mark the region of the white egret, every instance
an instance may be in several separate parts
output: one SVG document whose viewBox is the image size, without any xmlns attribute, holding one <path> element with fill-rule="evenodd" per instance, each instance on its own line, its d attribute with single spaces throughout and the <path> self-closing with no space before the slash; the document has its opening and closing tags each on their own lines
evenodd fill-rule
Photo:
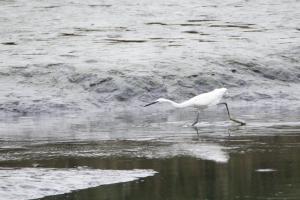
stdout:
<svg viewBox="0 0 300 200">
<path fill-rule="evenodd" d="M 229 119 L 241 125 L 245 125 L 247 123 L 238 120 L 231 117 L 228 106 L 226 102 L 221 102 L 221 100 L 228 89 L 224 88 L 218 88 L 220 89 L 215 89 L 212 91 L 198 95 L 188 100 L 181 103 L 177 103 L 173 101 L 168 99 L 160 98 L 155 101 L 144 106 L 144 107 L 152 105 L 156 103 L 163 102 L 165 102 L 171 104 L 172 106 L 177 108 L 194 107 L 199 110 L 198 111 L 197 116 L 195 122 L 191 125 L 193 126 L 198 123 L 199 119 L 200 111 L 208 107 L 221 104 L 225 105 Z"/>
</svg>

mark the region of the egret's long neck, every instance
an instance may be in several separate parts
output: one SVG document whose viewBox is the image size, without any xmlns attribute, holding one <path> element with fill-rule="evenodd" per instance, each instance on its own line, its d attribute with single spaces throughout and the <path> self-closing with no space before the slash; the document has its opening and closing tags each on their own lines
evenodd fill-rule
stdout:
<svg viewBox="0 0 300 200">
<path fill-rule="evenodd" d="M 171 104 L 173 106 L 179 108 L 183 107 L 182 103 L 177 103 L 171 100 L 167 99 L 163 99 L 162 103 L 163 102 L 166 102 Z"/>
</svg>

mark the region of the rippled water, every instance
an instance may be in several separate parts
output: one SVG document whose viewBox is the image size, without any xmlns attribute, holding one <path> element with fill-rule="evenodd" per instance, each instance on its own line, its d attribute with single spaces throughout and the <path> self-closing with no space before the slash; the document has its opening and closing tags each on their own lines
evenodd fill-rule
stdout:
<svg viewBox="0 0 300 200">
<path fill-rule="evenodd" d="M 258 0 L 244 1 L 177 0 L 157 1 L 143 0 L 136 2 L 128 0 L 116 1 L 107 0 L 95 1 L 66 0 L 62 1 L 30 0 L 0 0 L 0 196 L 4 200 L 39 198 L 47 200 L 56 199 L 198 199 L 216 200 L 249 199 L 300 199 L 300 137 L 299 108 L 300 86 L 300 11 L 300 2 L 295 0 L 262 1 Z M 225 99 L 229 104 L 234 116 L 247 122 L 247 126 L 239 126 L 229 122 L 222 108 L 213 108 L 200 114 L 201 121 L 195 129 L 190 126 L 196 114 L 191 110 L 174 111 L 160 105 L 150 108 L 140 108 L 143 104 L 160 97 L 181 101 L 218 87 L 227 87 L 229 92 Z"/>
<path fill-rule="evenodd" d="M 23 113 L 50 112 L 65 110 L 87 110 L 134 106 L 139 105 L 159 97 L 167 97 L 177 101 L 184 100 L 200 93 L 209 91 L 217 87 L 225 87 L 229 89 L 228 99 L 232 101 L 253 103 L 264 102 L 268 104 L 270 101 L 292 103 L 299 101 L 300 82 L 299 59 L 300 2 L 295 0 L 262 1 L 258 0 L 244 1 L 177 0 L 157 1 L 145 0 L 134 2 L 128 0 L 118 1 L 87 1 L 73 0 L 63 1 L 17 0 L 15 1 L 0 1 L 0 45 L 0 81 L 1 87 L 0 110 Z"/>
<path fill-rule="evenodd" d="M 75 190 L 89 188 L 104 185 L 132 181 L 149 176 L 153 176 L 156 172 L 152 170 L 102 170 L 83 168 L 68 169 L 46 168 L 0 168 L 1 173 L 0 174 L 1 179 L 0 186 L 0 191 L 1 199 L 10 200 L 24 200 L 41 198 L 41 197 L 67 193 Z"/>
<path fill-rule="evenodd" d="M 250 109 L 232 109 L 235 116 L 246 121 L 247 126 L 239 126 L 228 121 L 225 114 L 220 112 L 217 116 L 214 110 L 203 114 L 201 121 L 194 130 L 190 125 L 194 116 L 193 112 L 179 112 L 167 113 L 155 112 L 151 114 L 135 114 L 131 113 L 82 115 L 28 117 L 4 118 L 0 124 L 0 176 L 19 174 L 19 179 L 11 179 L 11 184 L 16 186 L 11 196 L 17 196 L 24 192 L 29 182 L 35 180 L 39 183 L 30 188 L 31 193 L 47 196 L 42 199 L 179 199 L 298 199 L 300 194 L 299 166 L 300 137 L 299 109 L 290 110 L 273 108 L 266 111 Z M 53 173 L 60 173 L 64 180 L 59 183 L 62 192 L 57 191 L 57 179 L 53 179 Z M 0 183 L 0 193 L 4 191 L 8 182 L 1 178 Z M 34 180 L 26 179 L 26 170 L 32 171 Z M 132 172 L 133 169 L 151 169 L 158 173 L 140 171 Z M 125 181 L 135 180 L 137 175 L 141 179 L 132 182 L 120 183 Z M 119 173 L 119 179 L 113 179 L 115 173 Z M 79 180 L 83 181 L 80 185 L 74 184 Z M 105 175 L 104 169 L 112 170 Z M 50 171 L 54 168 L 61 171 L 56 172 Z M 65 192 L 69 193 L 54 196 L 53 195 Z M 113 171 L 115 170 L 130 170 L 128 171 Z M 86 179 L 79 179 L 82 175 Z M 17 168 L 18 172 L 12 172 Z M 96 169 L 102 169 L 97 173 Z M 118 182 L 118 184 L 106 185 Z"/>
</svg>

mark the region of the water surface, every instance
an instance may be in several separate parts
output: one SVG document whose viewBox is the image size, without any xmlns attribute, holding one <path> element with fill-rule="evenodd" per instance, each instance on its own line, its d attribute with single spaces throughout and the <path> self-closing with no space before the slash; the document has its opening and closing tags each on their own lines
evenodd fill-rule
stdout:
<svg viewBox="0 0 300 200">
<path fill-rule="evenodd" d="M 298 109 L 290 111 L 285 110 L 255 111 L 234 110 L 234 114 L 247 122 L 247 126 L 239 126 L 228 121 L 225 115 L 221 114 L 213 118 L 214 113 L 209 111 L 195 129 L 189 126 L 194 115 L 190 112 L 156 113 L 144 115 L 138 115 L 122 113 L 115 115 L 109 115 L 97 114 L 92 116 L 76 115 L 70 115 L 63 118 L 55 117 L 27 117 L 7 118 L 1 122 L 0 159 L 0 167 L 11 169 L 16 167 L 20 169 L 31 168 L 35 169 L 56 168 L 65 170 L 64 177 L 68 174 L 68 170 L 85 169 L 117 170 L 150 169 L 158 172 L 149 177 L 142 176 L 134 181 L 109 185 L 90 186 L 90 189 L 77 190 L 64 194 L 52 196 L 45 192 L 43 199 L 167 199 L 283 199 L 298 199 L 300 195 L 300 156 L 300 127 Z M 62 179 L 60 183 L 61 187 L 67 187 Z M 19 179 L 17 183 L 23 183 L 27 181 Z M 14 193 L 21 192 L 15 189 Z"/>
</svg>

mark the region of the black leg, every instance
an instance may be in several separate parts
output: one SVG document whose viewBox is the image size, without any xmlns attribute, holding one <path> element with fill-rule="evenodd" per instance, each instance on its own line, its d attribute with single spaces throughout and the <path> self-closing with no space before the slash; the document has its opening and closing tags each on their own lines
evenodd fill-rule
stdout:
<svg viewBox="0 0 300 200">
<path fill-rule="evenodd" d="M 198 111 L 197 116 L 195 122 L 191 125 L 194 126 L 198 123 L 199 119 L 199 115 L 200 113 Z"/>
<path fill-rule="evenodd" d="M 219 104 L 224 104 L 226 108 L 228 116 L 230 120 L 240 124 L 241 126 L 246 125 L 246 123 L 238 120 L 231 117 L 227 103 L 221 103 Z"/>
<path fill-rule="evenodd" d="M 195 129 L 198 137 L 199 137 L 199 132 L 198 127 L 194 126 L 193 125 L 194 131 Z"/>
</svg>

